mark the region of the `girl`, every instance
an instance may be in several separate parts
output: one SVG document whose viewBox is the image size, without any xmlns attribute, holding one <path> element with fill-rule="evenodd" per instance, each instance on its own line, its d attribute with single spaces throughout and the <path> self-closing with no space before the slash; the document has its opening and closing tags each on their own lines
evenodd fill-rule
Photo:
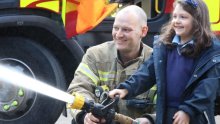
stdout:
<svg viewBox="0 0 220 124">
<path fill-rule="evenodd" d="M 114 90 L 109 93 L 110 97 L 114 97 L 117 93 L 122 98 L 128 99 L 150 89 L 156 82 L 157 86 L 157 105 L 156 112 L 157 116 L 156 120 L 156 124 L 215 124 L 214 113 L 214 103 L 219 86 L 220 74 L 220 44 L 211 32 L 210 27 L 208 8 L 202 0 L 176 0 L 174 3 L 174 8 L 171 20 L 163 28 L 158 40 L 155 41 L 153 54 L 150 59 L 145 62 L 134 75 L 133 75 L 126 81 L 120 84 L 117 89 Z"/>
</svg>

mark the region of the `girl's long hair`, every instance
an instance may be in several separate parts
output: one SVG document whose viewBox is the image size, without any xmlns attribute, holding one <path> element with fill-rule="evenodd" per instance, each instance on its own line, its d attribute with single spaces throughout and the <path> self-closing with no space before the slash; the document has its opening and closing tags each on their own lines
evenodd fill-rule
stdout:
<svg viewBox="0 0 220 124">
<path fill-rule="evenodd" d="M 192 53 L 192 50 L 186 50 L 184 55 L 191 57 L 197 57 L 203 50 L 212 45 L 212 39 L 214 36 L 213 32 L 211 31 L 209 18 L 209 14 L 208 9 L 205 3 L 201 0 L 193 0 L 197 5 L 196 7 L 185 1 L 187 0 L 176 0 L 173 5 L 174 7 L 178 4 L 182 6 L 184 10 L 190 14 L 193 18 L 193 25 L 192 32 L 194 39 L 194 49 Z M 175 36 L 175 32 L 173 28 L 171 23 L 172 19 L 172 16 L 168 23 L 163 26 L 161 30 L 160 41 L 164 43 L 166 45 L 171 47 L 173 38 Z"/>
</svg>

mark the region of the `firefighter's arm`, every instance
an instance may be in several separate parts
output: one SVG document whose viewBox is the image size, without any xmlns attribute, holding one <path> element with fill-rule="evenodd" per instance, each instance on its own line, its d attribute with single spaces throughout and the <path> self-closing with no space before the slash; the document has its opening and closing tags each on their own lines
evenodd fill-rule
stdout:
<svg viewBox="0 0 220 124">
<path fill-rule="evenodd" d="M 96 86 L 99 81 L 99 79 L 97 76 L 97 71 L 94 60 L 93 52 L 89 49 L 88 49 L 86 53 L 83 57 L 82 61 L 79 65 L 75 73 L 74 78 L 71 83 L 68 89 L 68 92 L 71 93 L 75 92 L 79 93 L 83 96 L 89 100 L 91 100 L 95 101 L 94 90 Z M 86 113 L 80 110 L 71 109 L 71 114 L 73 117 L 73 119 L 82 118 L 84 118 Z"/>
</svg>

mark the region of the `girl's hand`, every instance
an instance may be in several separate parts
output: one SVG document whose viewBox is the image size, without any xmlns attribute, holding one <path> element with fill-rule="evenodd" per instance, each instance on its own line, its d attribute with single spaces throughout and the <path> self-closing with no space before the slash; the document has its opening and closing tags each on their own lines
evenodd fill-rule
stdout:
<svg viewBox="0 0 220 124">
<path fill-rule="evenodd" d="M 128 90 L 126 89 L 115 89 L 111 91 L 110 90 L 109 95 L 112 99 L 113 98 L 117 95 L 121 96 L 120 97 L 120 98 L 124 98 L 128 93 Z"/>
<path fill-rule="evenodd" d="M 173 120 L 173 124 L 189 124 L 190 120 L 190 118 L 188 114 L 183 111 L 179 110 L 181 111 L 176 112 L 174 116 L 173 115 L 174 122 Z"/>
</svg>

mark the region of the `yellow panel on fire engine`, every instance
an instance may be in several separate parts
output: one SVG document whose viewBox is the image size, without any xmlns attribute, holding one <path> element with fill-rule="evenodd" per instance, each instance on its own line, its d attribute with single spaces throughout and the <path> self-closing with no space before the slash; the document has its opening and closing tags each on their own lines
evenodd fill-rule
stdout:
<svg viewBox="0 0 220 124">
<path fill-rule="evenodd" d="M 20 0 L 20 7 L 25 7 L 29 5 L 29 4 L 34 2 L 39 0 Z"/>
<path fill-rule="evenodd" d="M 59 6 L 60 8 L 59 2 L 60 4 L 59 0 L 50 0 L 46 1 L 36 0 L 20 0 L 20 7 L 26 7 L 30 8 L 39 7 L 47 9 L 58 13 L 59 11 Z"/>
<path fill-rule="evenodd" d="M 217 22 L 219 19 L 219 11 L 216 10 L 219 10 L 219 0 L 204 0 L 206 3 L 208 7 L 210 16 L 210 21 L 213 22 Z"/>
<path fill-rule="evenodd" d="M 211 27 L 213 31 L 220 31 L 220 0 L 204 0 L 208 7 L 210 16 Z"/>
<path fill-rule="evenodd" d="M 44 2 L 37 4 L 37 7 L 41 7 L 44 8 L 57 12 L 59 12 L 59 1 L 57 0 L 53 1 Z"/>
</svg>

